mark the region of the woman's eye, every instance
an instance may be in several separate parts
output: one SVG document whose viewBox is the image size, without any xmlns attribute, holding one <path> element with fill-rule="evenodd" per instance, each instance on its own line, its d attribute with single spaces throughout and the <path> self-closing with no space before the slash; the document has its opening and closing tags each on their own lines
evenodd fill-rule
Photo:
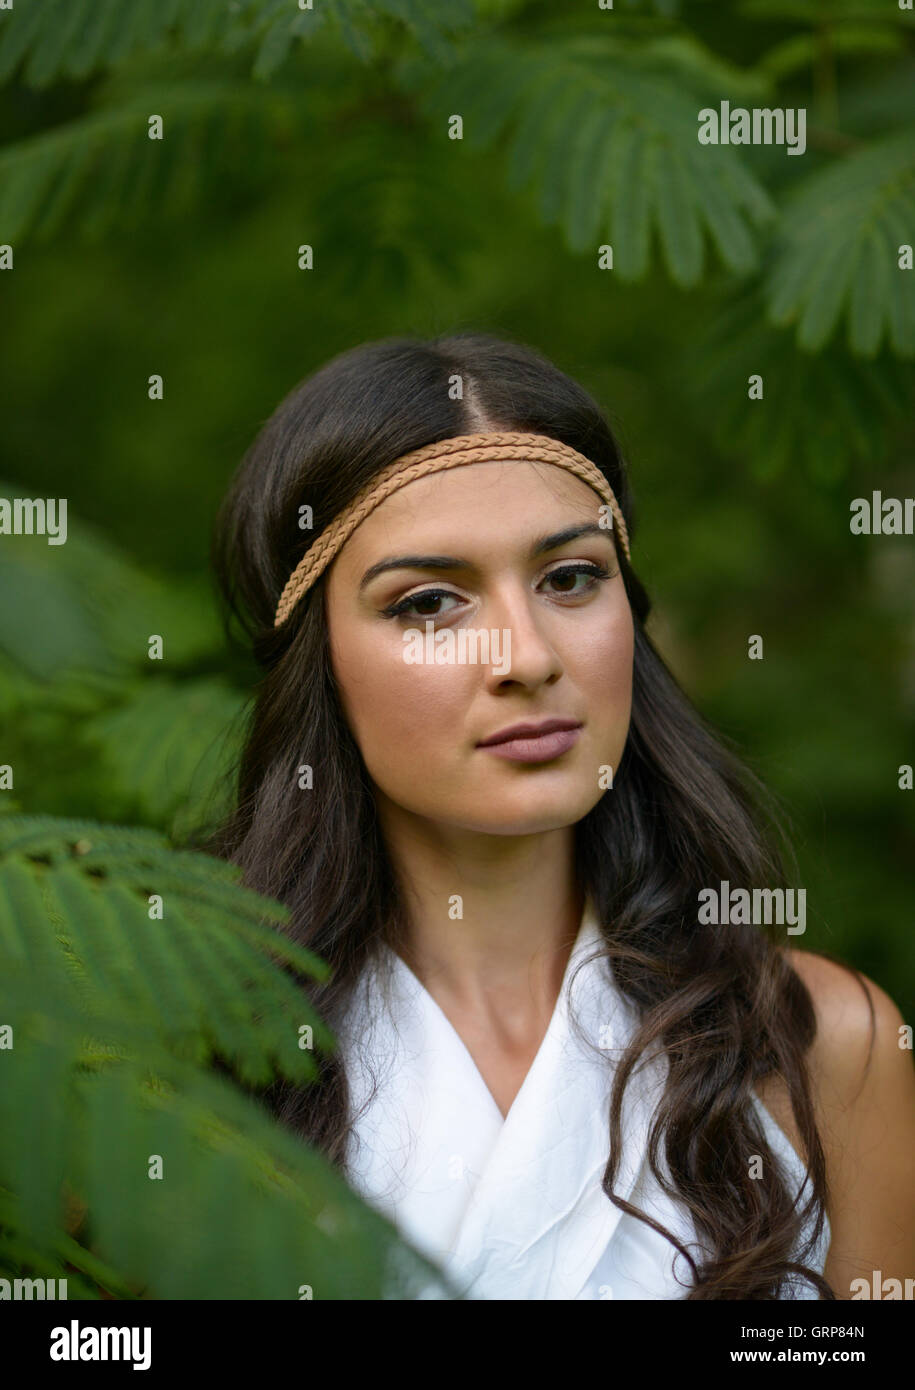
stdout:
<svg viewBox="0 0 915 1390">
<path fill-rule="evenodd" d="M 420 618 L 432 618 L 444 615 L 441 609 L 431 606 L 440 603 L 442 599 L 458 599 L 452 592 L 438 589 L 430 589 L 410 596 L 382 610 L 385 616 L 390 617 L 406 616 Z"/>
<path fill-rule="evenodd" d="M 609 571 L 601 566 L 590 564 L 579 563 L 572 565 L 564 566 L 550 572 L 545 577 L 545 582 L 574 580 L 581 578 L 586 579 L 587 583 L 576 589 L 572 586 L 559 588 L 559 594 L 577 597 L 592 591 L 601 582 L 609 577 Z"/>
<path fill-rule="evenodd" d="M 549 572 L 545 577 L 543 583 L 553 584 L 558 581 L 560 587 L 552 591 L 556 597 L 570 596 L 576 598 L 591 592 L 599 583 L 610 577 L 610 572 L 602 566 L 590 563 L 579 563 L 561 567 Z M 390 618 L 405 617 L 416 619 L 441 617 L 454 610 L 440 609 L 441 600 L 450 599 L 460 603 L 459 597 L 451 592 L 440 589 L 429 589 L 411 595 L 382 610 L 383 615 Z M 575 582 L 580 579 L 588 581 L 579 587 L 575 587 Z"/>
</svg>

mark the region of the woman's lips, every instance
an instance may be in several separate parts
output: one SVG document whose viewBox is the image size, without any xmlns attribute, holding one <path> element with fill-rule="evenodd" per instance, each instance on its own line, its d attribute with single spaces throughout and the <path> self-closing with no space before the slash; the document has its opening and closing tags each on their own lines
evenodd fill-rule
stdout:
<svg viewBox="0 0 915 1390">
<path fill-rule="evenodd" d="M 482 750 L 499 757 L 521 762 L 539 762 L 551 760 L 568 751 L 577 741 L 581 733 L 581 726 L 573 729 L 559 730 L 536 737 L 525 736 L 490 745 L 483 745 Z"/>
</svg>

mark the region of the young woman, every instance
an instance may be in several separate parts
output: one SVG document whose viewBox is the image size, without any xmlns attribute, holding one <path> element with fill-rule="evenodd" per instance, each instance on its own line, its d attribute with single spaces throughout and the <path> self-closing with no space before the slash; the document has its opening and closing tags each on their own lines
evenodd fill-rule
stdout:
<svg viewBox="0 0 915 1390">
<path fill-rule="evenodd" d="M 240 768 L 237 808 L 213 847 L 242 866 L 247 884 L 288 904 L 296 939 L 332 963 L 333 980 L 310 995 L 341 1043 L 309 1089 L 275 1088 L 276 1111 L 475 1298 L 852 1298 L 860 1280 L 913 1277 L 915 1223 L 909 1165 L 915 1139 L 915 1082 L 899 1010 L 881 989 L 848 967 L 790 945 L 787 917 L 703 912 L 702 904 L 744 890 L 754 905 L 790 901 L 762 789 L 690 706 L 644 631 L 650 602 L 632 567 L 631 504 L 622 461 L 606 419 L 588 393 L 533 350 L 481 334 L 463 333 L 426 342 L 392 338 L 342 354 L 297 388 L 279 406 L 247 453 L 221 513 L 213 552 L 224 593 L 264 671 Z"/>
</svg>

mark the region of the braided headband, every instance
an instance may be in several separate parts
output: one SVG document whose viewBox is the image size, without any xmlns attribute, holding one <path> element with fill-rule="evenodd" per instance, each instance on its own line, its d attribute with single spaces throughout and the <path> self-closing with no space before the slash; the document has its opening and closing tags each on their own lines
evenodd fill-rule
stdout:
<svg viewBox="0 0 915 1390">
<path fill-rule="evenodd" d="M 626 524 L 614 494 L 606 479 L 593 462 L 567 445 L 551 437 L 533 433 L 503 432 L 469 434 L 450 438 L 404 454 L 389 465 L 357 494 L 353 500 L 318 537 L 291 574 L 280 596 L 274 622 L 275 629 L 282 625 L 297 602 L 335 557 L 352 533 L 378 504 L 398 489 L 426 475 L 464 465 L 507 460 L 543 462 L 564 468 L 588 484 L 610 508 L 628 561 L 631 557 Z"/>
</svg>

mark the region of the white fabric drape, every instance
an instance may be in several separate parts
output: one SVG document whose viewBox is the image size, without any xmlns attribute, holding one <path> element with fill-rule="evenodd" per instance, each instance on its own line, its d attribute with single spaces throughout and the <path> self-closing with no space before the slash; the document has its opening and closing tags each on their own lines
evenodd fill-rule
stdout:
<svg viewBox="0 0 915 1390">
<path fill-rule="evenodd" d="M 480 1299 L 682 1299 L 690 1268 L 667 1239 L 611 1203 L 600 1186 L 609 1151 L 608 1109 L 614 1059 L 621 1056 L 636 1020 L 604 961 L 589 961 L 572 979 L 575 968 L 601 941 L 591 902 L 587 902 L 553 1017 L 534 1061 L 505 1119 L 456 1030 L 408 966 L 385 947 L 390 973 L 365 972 L 339 1034 L 356 1114 L 378 1081 L 378 1091 L 358 1120 L 347 1157 L 351 1185 L 456 1282 L 468 1298 Z M 687 1210 L 666 1196 L 647 1166 L 647 1135 L 666 1071 L 664 1057 L 641 1061 L 626 1090 L 623 1111 L 623 1151 L 614 1191 L 663 1224 L 696 1253 L 700 1248 Z M 757 1099 L 756 1104 L 767 1138 L 796 1193 L 807 1178 L 803 1165 L 781 1129 Z M 586 1035 L 602 1050 L 597 1055 L 584 1045 L 569 1023 L 569 999 Z M 830 1239 L 826 1228 L 810 1265 L 821 1273 Z M 810 1284 L 799 1284 L 790 1297 L 817 1298 Z"/>
</svg>

